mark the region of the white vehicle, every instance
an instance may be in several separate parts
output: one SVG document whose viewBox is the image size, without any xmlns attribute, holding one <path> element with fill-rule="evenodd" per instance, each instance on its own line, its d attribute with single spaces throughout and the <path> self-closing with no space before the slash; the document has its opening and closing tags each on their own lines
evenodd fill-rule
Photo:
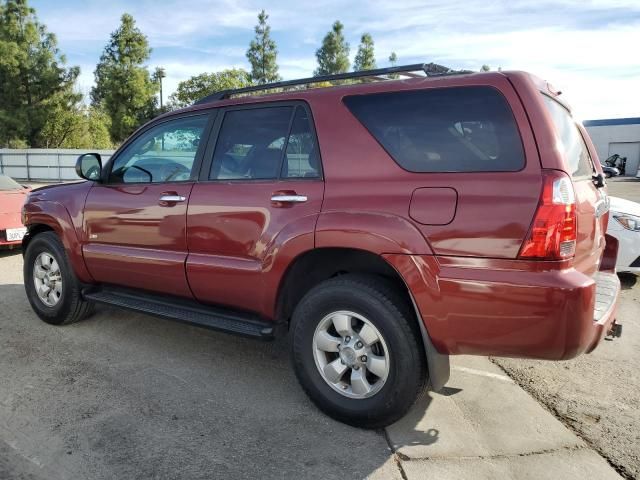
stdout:
<svg viewBox="0 0 640 480">
<path fill-rule="evenodd" d="M 640 203 L 630 201 L 616 197 L 609 197 L 610 201 L 610 212 L 607 233 L 618 239 L 619 243 L 618 255 L 616 268 L 618 272 L 631 272 L 636 274 L 640 274 Z"/>
</svg>

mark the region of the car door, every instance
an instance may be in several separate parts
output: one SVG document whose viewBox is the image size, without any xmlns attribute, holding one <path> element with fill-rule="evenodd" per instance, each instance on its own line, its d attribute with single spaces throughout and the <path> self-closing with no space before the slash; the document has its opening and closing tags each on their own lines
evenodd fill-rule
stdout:
<svg viewBox="0 0 640 480">
<path fill-rule="evenodd" d="M 113 157 L 103 173 L 103 182 L 94 184 L 85 203 L 84 224 L 86 242 L 83 246 L 83 253 L 88 270 L 97 282 L 144 289 L 149 291 L 174 294 L 185 297 L 192 297 L 186 278 L 184 266 L 187 255 L 186 232 L 186 213 L 189 198 L 206 144 L 199 140 L 207 138 L 212 114 L 197 114 L 171 118 L 146 128 Z"/>
<path fill-rule="evenodd" d="M 200 180 L 193 188 L 188 210 L 187 233 L 189 252 L 186 269 L 189 283 L 196 298 L 201 301 L 235 307 L 270 315 L 277 287 L 286 259 L 313 248 L 315 223 L 321 208 L 324 187 L 317 141 L 310 112 L 306 104 L 289 102 L 227 108 L 218 116 L 214 130 L 215 144 L 211 143 L 204 160 Z"/>
</svg>

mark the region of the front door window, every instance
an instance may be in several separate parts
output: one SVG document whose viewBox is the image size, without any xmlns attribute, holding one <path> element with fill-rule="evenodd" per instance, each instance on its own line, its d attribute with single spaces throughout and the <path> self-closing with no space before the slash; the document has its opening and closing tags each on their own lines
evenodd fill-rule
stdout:
<svg viewBox="0 0 640 480">
<path fill-rule="evenodd" d="M 109 178 L 109 183 L 113 184 L 146 183 L 158 183 L 188 181 L 192 178 L 194 162 L 201 144 L 201 140 L 207 121 L 207 115 L 198 115 L 168 121 L 160 124 L 148 130 L 131 143 L 114 161 Z"/>
</svg>

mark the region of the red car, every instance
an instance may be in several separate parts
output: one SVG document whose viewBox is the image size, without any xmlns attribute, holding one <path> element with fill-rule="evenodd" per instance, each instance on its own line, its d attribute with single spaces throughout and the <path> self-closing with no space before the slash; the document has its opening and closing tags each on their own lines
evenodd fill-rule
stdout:
<svg viewBox="0 0 640 480">
<path fill-rule="evenodd" d="M 21 221 L 21 210 L 30 188 L 22 186 L 6 175 L 0 175 L 0 248 L 20 246 L 23 238 L 27 230 L 23 225 Z"/>
<path fill-rule="evenodd" d="M 587 134 L 558 94 L 545 82 L 524 72 L 435 74 L 431 66 L 416 65 L 265 85 L 213 94 L 192 107 L 160 116 L 133 134 L 104 166 L 99 155 L 91 152 L 78 158 L 77 173 L 88 181 L 34 190 L 24 208 L 25 289 L 33 309 L 46 322 L 57 325 L 80 320 L 89 314 L 94 303 L 105 303 L 205 327 L 265 339 L 289 332 L 293 367 L 304 389 L 320 408 L 337 419 L 357 426 L 378 427 L 394 422 L 407 411 L 424 388 L 440 389 L 449 378 L 449 355 L 468 354 L 562 360 L 592 351 L 606 334 L 619 335 L 620 327 L 615 321 L 619 282 L 614 272 L 618 243 L 607 234 L 608 204 L 601 166 Z M 348 79 L 352 84 L 329 88 L 304 89 L 305 83 Z M 389 75 L 408 75 L 407 79 L 376 81 Z M 294 90 L 264 95 L 267 89 Z"/>
</svg>

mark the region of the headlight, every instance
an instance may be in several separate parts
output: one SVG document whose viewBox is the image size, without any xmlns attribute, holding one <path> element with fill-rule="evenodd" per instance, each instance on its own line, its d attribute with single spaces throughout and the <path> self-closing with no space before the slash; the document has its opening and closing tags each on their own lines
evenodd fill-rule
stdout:
<svg viewBox="0 0 640 480">
<path fill-rule="evenodd" d="M 640 231 L 640 217 L 635 216 L 626 214 L 613 214 L 615 220 L 619 223 L 626 229 L 633 231 Z"/>
</svg>

